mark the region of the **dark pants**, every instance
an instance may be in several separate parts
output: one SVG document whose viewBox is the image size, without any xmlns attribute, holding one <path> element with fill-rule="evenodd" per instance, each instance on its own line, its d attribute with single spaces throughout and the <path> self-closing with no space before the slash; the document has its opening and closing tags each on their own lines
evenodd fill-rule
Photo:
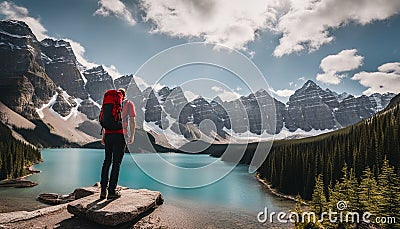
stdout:
<svg viewBox="0 0 400 229">
<path fill-rule="evenodd" d="M 105 144 L 105 159 L 103 163 L 101 177 L 101 189 L 104 190 L 108 188 L 108 192 L 114 193 L 118 182 L 120 167 L 123 157 L 125 150 L 126 145 L 125 140 L 123 134 L 105 134 L 104 140 Z M 109 180 L 109 170 L 112 162 L 112 168 Z"/>
</svg>

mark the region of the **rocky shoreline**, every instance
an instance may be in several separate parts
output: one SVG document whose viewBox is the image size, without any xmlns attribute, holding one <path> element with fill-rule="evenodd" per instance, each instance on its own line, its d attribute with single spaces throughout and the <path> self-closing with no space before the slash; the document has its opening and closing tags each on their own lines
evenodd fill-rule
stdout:
<svg viewBox="0 0 400 229">
<path fill-rule="evenodd" d="M 273 188 L 272 188 L 271 184 L 268 183 L 265 179 L 261 178 L 260 174 L 258 173 L 255 175 L 257 180 L 261 183 L 273 194 L 278 197 L 284 198 L 292 201 L 297 202 L 296 197 L 297 196 L 288 195 L 281 193 L 277 190 Z M 302 204 L 308 205 L 307 204 L 305 201 L 302 201 Z"/>
<path fill-rule="evenodd" d="M 25 179 L 26 178 L 33 174 L 38 173 L 40 173 L 40 171 L 33 168 L 33 165 L 36 164 L 40 163 L 43 161 L 39 161 L 30 166 L 25 168 L 29 173 L 26 175 L 18 178 L 1 180 L 0 183 L 0 189 L 1 187 L 5 187 L 9 188 L 11 187 L 18 188 L 22 188 L 33 187 L 39 184 Z"/>
<path fill-rule="evenodd" d="M 292 224 L 261 224 L 257 221 L 255 213 L 240 209 L 234 209 L 216 205 L 193 203 L 178 199 L 166 199 L 164 203 L 148 210 L 145 214 L 141 215 L 135 220 L 120 225 L 117 228 L 179 228 L 259 228 L 264 226 L 270 228 L 292 228 Z M 43 208 L 31 211 L 19 211 L 0 214 L 0 228 L 62 228 L 99 229 L 111 227 L 99 224 L 80 216 L 75 216 L 68 211 L 68 205 L 73 205 L 82 209 L 82 211 L 87 212 L 87 204 L 82 204 L 78 201 L 88 202 L 100 209 L 104 206 L 110 204 L 110 200 L 99 200 L 98 194 L 87 196 L 72 202 Z M 74 193 L 79 196 L 86 195 L 82 190 Z M 113 205 L 119 205 L 117 201 Z"/>
<path fill-rule="evenodd" d="M 66 228 L 74 227 L 78 225 L 85 225 L 89 228 L 101 228 L 104 226 L 113 226 L 127 224 L 134 222 L 131 226 L 136 224 L 145 216 L 164 202 L 160 192 L 143 189 L 137 190 L 121 187 L 122 197 L 118 199 L 111 200 L 103 199 L 99 199 L 100 188 L 97 183 L 94 187 L 78 188 L 72 193 L 75 199 L 70 202 L 28 212 L 26 211 L 21 211 L 5 213 L 0 213 L 0 228 L 29 228 L 41 225 L 45 227 L 53 227 L 58 224 L 62 225 Z M 148 219 L 137 225 L 143 224 L 147 226 L 139 228 L 153 228 L 155 222 Z"/>
<path fill-rule="evenodd" d="M 38 185 L 38 183 L 23 179 L 24 178 L 18 178 L 16 179 L 9 179 L 1 181 L 0 182 L 0 187 L 5 187 L 10 188 L 8 187 L 19 188 L 23 188 L 32 187 Z"/>
</svg>

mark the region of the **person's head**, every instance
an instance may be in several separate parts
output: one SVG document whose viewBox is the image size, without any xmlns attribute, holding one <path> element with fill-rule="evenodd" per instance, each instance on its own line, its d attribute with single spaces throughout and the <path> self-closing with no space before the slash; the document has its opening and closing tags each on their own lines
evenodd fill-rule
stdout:
<svg viewBox="0 0 400 229">
<path fill-rule="evenodd" d="M 119 88 L 118 91 L 120 91 L 122 93 L 124 100 L 126 97 L 126 90 L 123 88 Z"/>
</svg>

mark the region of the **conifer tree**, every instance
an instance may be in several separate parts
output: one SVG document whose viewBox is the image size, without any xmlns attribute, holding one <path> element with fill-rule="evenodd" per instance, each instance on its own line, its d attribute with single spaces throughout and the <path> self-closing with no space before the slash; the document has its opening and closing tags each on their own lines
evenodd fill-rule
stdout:
<svg viewBox="0 0 400 229">
<path fill-rule="evenodd" d="M 377 214 L 376 205 L 380 201 L 379 199 L 379 195 L 378 186 L 375 178 L 370 168 L 367 168 L 363 173 L 358 192 L 361 211 L 364 212 L 369 212 L 375 215 Z"/>
<path fill-rule="evenodd" d="M 312 195 L 312 199 L 310 205 L 311 209 L 318 215 L 319 215 L 326 210 L 327 205 L 327 201 L 324 189 L 323 177 L 322 174 L 320 174 L 315 178 L 315 182 L 314 191 Z"/>
<path fill-rule="evenodd" d="M 296 220 L 294 229 L 301 229 L 305 228 L 306 223 L 304 221 L 303 223 L 302 213 L 303 215 L 302 204 L 303 201 L 300 195 L 297 195 L 296 198 L 296 203 L 294 213 L 298 214 L 297 215 L 297 219 L 292 218 L 294 219 L 292 220 Z"/>
<path fill-rule="evenodd" d="M 399 198 L 398 200 L 400 189 L 400 184 L 399 179 L 393 167 L 389 165 L 389 161 L 385 158 L 384 158 L 382 167 L 378 176 L 378 184 L 380 195 L 377 204 L 377 213 L 379 217 L 396 217 L 398 220 L 400 215 L 400 211 Z"/>
</svg>

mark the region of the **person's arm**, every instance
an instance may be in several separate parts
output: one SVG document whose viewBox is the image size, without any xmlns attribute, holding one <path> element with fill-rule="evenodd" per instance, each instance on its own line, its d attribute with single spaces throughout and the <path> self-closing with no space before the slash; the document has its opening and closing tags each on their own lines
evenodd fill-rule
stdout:
<svg viewBox="0 0 400 229">
<path fill-rule="evenodd" d="M 128 144 L 132 144 L 134 142 L 134 138 L 136 125 L 135 117 L 131 117 L 130 120 L 130 134 Z"/>
</svg>

